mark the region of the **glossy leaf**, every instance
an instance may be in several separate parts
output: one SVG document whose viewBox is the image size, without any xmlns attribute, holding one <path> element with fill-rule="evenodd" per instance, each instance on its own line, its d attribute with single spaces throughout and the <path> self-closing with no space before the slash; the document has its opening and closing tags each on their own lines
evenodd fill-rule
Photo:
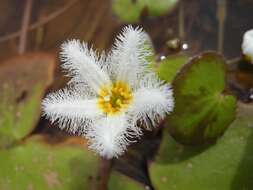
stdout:
<svg viewBox="0 0 253 190">
<path fill-rule="evenodd" d="M 183 54 L 177 54 L 177 55 L 166 57 L 165 59 L 161 60 L 159 64 L 156 69 L 157 74 L 159 78 L 169 83 L 171 83 L 184 64 L 187 62 L 187 56 Z"/>
<path fill-rule="evenodd" d="M 235 117 L 236 105 L 236 101 L 233 96 L 225 94 L 225 62 L 222 57 L 214 53 L 208 52 L 194 58 L 181 69 L 174 80 L 173 85 L 175 104 L 175 108 L 172 114 L 169 116 L 167 124 L 170 132 L 175 139 L 186 144 L 198 144 L 209 141 L 213 141 L 224 132 Z"/>
</svg>

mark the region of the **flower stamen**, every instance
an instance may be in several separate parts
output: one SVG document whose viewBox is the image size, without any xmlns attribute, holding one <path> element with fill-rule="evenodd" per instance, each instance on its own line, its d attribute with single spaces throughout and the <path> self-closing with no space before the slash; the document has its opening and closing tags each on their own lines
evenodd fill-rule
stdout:
<svg viewBox="0 0 253 190">
<path fill-rule="evenodd" d="M 131 90 L 127 84 L 121 81 L 117 81 L 117 82 L 109 86 L 103 86 L 100 90 L 98 100 L 98 105 L 101 110 L 105 113 L 109 115 L 113 115 L 119 113 L 124 109 L 128 107 L 132 100 L 133 99 Z"/>
</svg>

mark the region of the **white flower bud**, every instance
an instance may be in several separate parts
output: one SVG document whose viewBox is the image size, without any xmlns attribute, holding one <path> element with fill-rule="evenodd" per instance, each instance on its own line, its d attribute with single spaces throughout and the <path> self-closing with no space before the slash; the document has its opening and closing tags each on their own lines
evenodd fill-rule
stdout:
<svg viewBox="0 0 253 190">
<path fill-rule="evenodd" d="M 247 31 L 247 33 L 246 31 L 243 37 L 242 47 L 242 51 L 244 55 L 245 55 L 247 60 L 249 60 L 252 64 L 253 62 L 253 29 L 250 30 Z"/>
</svg>

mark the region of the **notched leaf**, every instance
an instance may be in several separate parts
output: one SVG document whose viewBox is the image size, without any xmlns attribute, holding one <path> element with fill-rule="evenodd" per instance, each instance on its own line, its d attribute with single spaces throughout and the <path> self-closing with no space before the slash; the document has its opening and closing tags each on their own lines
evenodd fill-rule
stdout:
<svg viewBox="0 0 253 190">
<path fill-rule="evenodd" d="M 236 107 L 236 101 L 233 96 L 224 94 L 226 86 L 225 60 L 219 55 L 213 52 L 207 52 L 196 57 L 189 61 L 179 72 L 173 82 L 173 86 L 175 102 L 175 108 L 172 114 L 168 118 L 167 124 L 169 131 L 174 138 L 178 141 L 185 144 L 200 144 L 214 140 L 221 135 L 222 135 L 232 121 L 234 120 Z"/>
<path fill-rule="evenodd" d="M 169 83 L 171 83 L 174 79 L 177 74 L 183 66 L 183 65 L 187 63 L 188 57 L 186 54 L 180 53 L 181 54 L 172 55 L 174 56 L 169 56 L 163 59 L 159 62 L 158 66 L 156 66 L 156 72 L 159 78 Z"/>
</svg>

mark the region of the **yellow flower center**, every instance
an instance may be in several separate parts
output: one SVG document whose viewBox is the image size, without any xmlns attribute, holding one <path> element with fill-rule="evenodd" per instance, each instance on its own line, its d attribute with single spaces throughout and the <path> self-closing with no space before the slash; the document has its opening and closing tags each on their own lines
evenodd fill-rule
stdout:
<svg viewBox="0 0 253 190">
<path fill-rule="evenodd" d="M 121 81 L 119 81 L 109 86 L 103 86 L 100 90 L 99 92 L 98 103 L 99 108 L 105 113 L 109 115 L 113 115 L 118 113 L 124 109 L 128 107 L 132 100 L 132 92 L 128 85 L 125 83 Z"/>
</svg>

